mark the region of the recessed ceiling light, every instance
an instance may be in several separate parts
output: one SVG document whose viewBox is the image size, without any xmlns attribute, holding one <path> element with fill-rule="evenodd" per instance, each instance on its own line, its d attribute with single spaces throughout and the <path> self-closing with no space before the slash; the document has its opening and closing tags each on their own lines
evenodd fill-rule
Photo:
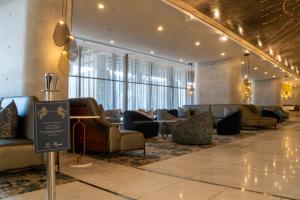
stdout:
<svg viewBox="0 0 300 200">
<path fill-rule="evenodd" d="M 268 74 L 268 72 L 264 72 L 264 74 Z"/>
<path fill-rule="evenodd" d="M 262 41 L 258 38 L 258 45 L 259 47 L 263 47 Z"/>
<path fill-rule="evenodd" d="M 269 53 L 272 57 L 274 54 L 274 53 L 271 47 L 269 49 Z"/>
<path fill-rule="evenodd" d="M 255 67 L 254 70 L 258 70 L 258 67 Z"/>
<path fill-rule="evenodd" d="M 102 10 L 103 9 L 105 8 L 104 4 L 100 3 L 98 4 L 98 8 Z"/>
<path fill-rule="evenodd" d="M 160 24 L 157 28 L 157 30 L 161 32 L 162 31 L 164 30 L 164 27 L 161 25 Z"/>
<path fill-rule="evenodd" d="M 227 54 L 224 52 L 223 52 L 219 55 L 224 56 Z"/>
<path fill-rule="evenodd" d="M 276 76 L 274 75 L 271 77 L 276 78 Z"/>
<path fill-rule="evenodd" d="M 183 62 L 183 59 L 180 58 L 179 61 L 182 62 Z"/>
<path fill-rule="evenodd" d="M 150 54 L 154 54 L 155 52 L 154 51 L 150 51 Z"/>
<path fill-rule="evenodd" d="M 219 40 L 222 41 L 228 41 L 228 37 L 225 35 L 221 35 L 220 37 L 219 35 Z"/>
<path fill-rule="evenodd" d="M 111 40 L 110 43 L 113 44 L 116 42 L 113 40 Z"/>
<path fill-rule="evenodd" d="M 201 43 L 198 41 L 196 41 L 195 44 L 196 46 L 200 46 Z"/>
<path fill-rule="evenodd" d="M 292 65 L 291 68 L 293 70 L 296 68 Z"/>
<path fill-rule="evenodd" d="M 243 27 L 242 29 L 241 25 L 239 25 L 238 28 L 240 34 L 243 35 Z"/>
</svg>

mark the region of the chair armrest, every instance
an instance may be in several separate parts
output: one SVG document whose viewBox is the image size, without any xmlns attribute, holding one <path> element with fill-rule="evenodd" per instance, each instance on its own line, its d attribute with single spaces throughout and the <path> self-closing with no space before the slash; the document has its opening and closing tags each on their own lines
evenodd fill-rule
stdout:
<svg viewBox="0 0 300 200">
<path fill-rule="evenodd" d="M 277 119 L 277 123 L 278 122 L 280 121 L 280 117 L 275 113 L 273 111 L 267 110 L 261 110 L 261 115 L 264 117 L 269 117 Z"/>
</svg>

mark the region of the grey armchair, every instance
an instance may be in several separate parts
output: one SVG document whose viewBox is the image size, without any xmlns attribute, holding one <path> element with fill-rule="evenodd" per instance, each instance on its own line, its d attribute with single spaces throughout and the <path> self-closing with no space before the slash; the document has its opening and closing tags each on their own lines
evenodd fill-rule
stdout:
<svg viewBox="0 0 300 200">
<path fill-rule="evenodd" d="M 171 130 L 172 138 L 173 142 L 175 142 L 179 144 L 199 145 L 200 144 L 211 144 L 212 142 L 213 126 L 213 121 L 212 114 L 209 110 L 209 112 L 200 113 L 196 114 L 189 118 L 178 122 L 172 125 L 171 126 Z"/>
</svg>

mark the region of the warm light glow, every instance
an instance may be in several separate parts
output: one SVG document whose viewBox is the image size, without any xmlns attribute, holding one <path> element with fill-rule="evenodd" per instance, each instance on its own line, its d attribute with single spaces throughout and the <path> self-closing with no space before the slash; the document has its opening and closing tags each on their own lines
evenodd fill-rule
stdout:
<svg viewBox="0 0 300 200">
<path fill-rule="evenodd" d="M 223 52 L 219 55 L 224 56 L 227 54 L 224 52 Z"/>
<path fill-rule="evenodd" d="M 220 17 L 220 10 L 217 8 L 215 8 L 211 11 L 213 11 L 213 14 L 214 18 L 219 19 Z"/>
<path fill-rule="evenodd" d="M 271 47 L 269 49 L 269 53 L 272 57 L 274 54 L 274 53 Z"/>
<path fill-rule="evenodd" d="M 271 77 L 276 78 L 276 76 L 274 75 Z"/>
<path fill-rule="evenodd" d="M 155 52 L 154 51 L 150 51 L 150 54 L 154 54 Z"/>
<path fill-rule="evenodd" d="M 240 63 L 243 65 L 246 63 L 243 61 Z"/>
<path fill-rule="evenodd" d="M 258 70 L 257 66 L 256 68 L 255 66 L 254 70 Z"/>
<path fill-rule="evenodd" d="M 162 31 L 164 30 L 164 27 L 160 25 L 160 26 L 157 27 L 157 30 L 161 32 Z"/>
<path fill-rule="evenodd" d="M 264 72 L 265 75 L 269 73 L 268 72 Z"/>
<path fill-rule="evenodd" d="M 221 35 L 219 38 L 220 41 L 228 41 L 228 37 L 225 35 Z"/>
<path fill-rule="evenodd" d="M 282 60 L 282 59 L 280 55 L 277 55 L 277 59 L 280 63 Z"/>
<path fill-rule="evenodd" d="M 241 25 L 239 25 L 238 28 L 240 34 L 243 35 L 243 27 L 242 29 Z"/>
<path fill-rule="evenodd" d="M 75 39 L 74 36 L 70 35 L 69 38 L 70 40 L 74 40 Z"/>
<path fill-rule="evenodd" d="M 98 4 L 98 8 L 102 10 L 103 9 L 105 8 L 104 4 L 100 3 Z"/>
<path fill-rule="evenodd" d="M 62 25 L 64 25 L 65 22 L 63 20 L 59 20 L 59 24 Z"/>
<path fill-rule="evenodd" d="M 113 44 L 116 42 L 113 40 L 111 40 L 110 43 Z"/>
<path fill-rule="evenodd" d="M 62 54 L 66 56 L 67 55 L 68 55 L 67 51 L 63 51 Z"/>
<path fill-rule="evenodd" d="M 259 47 L 263 47 L 263 45 L 260 39 L 258 39 L 258 45 Z"/>
<path fill-rule="evenodd" d="M 179 61 L 182 62 L 183 62 L 183 59 L 180 58 Z"/>
<path fill-rule="evenodd" d="M 201 43 L 198 41 L 196 41 L 195 44 L 196 46 L 200 46 Z"/>
</svg>

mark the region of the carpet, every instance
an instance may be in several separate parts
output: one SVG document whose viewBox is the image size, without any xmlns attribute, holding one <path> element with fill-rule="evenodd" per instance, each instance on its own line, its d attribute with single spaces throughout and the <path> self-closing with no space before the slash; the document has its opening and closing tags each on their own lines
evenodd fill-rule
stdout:
<svg viewBox="0 0 300 200">
<path fill-rule="evenodd" d="M 265 132 L 262 130 L 243 130 L 240 134 L 236 135 L 231 135 L 227 136 L 217 135 L 215 132 L 213 136 L 213 141 L 211 145 L 183 145 L 177 144 L 172 142 L 171 135 L 165 140 L 160 136 L 146 140 L 146 157 L 143 153 L 143 150 L 137 151 L 130 151 L 112 154 L 109 160 L 109 162 L 132 167 L 140 167 L 140 166 L 179 156 L 202 150 L 231 142 L 245 138 L 259 134 Z M 104 160 L 108 160 L 107 156 L 98 154 L 96 155 L 88 155 L 92 157 L 92 158 Z"/>
<path fill-rule="evenodd" d="M 17 171 L 5 172 L 0 173 L 0 199 L 2 199 L 14 196 L 20 194 L 35 191 L 37 190 L 46 188 L 47 181 L 46 180 L 46 171 L 45 167 L 37 167 L 33 168 L 27 169 Z M 56 184 L 58 185 L 67 183 L 75 181 L 75 179 L 71 177 L 61 173 L 57 173 L 56 178 Z"/>
</svg>

